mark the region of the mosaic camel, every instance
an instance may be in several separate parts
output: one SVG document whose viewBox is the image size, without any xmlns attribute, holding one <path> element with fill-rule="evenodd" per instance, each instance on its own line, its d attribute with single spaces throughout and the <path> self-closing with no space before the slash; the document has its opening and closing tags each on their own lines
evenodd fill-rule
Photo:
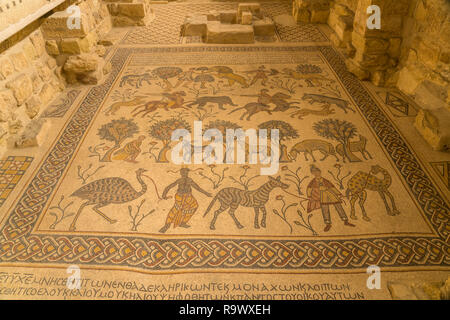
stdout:
<svg viewBox="0 0 450 320">
<path fill-rule="evenodd" d="M 357 219 L 355 211 L 355 204 L 358 199 L 361 208 L 364 220 L 369 221 L 371 220 L 367 215 L 364 205 L 367 198 L 367 190 L 378 192 L 383 201 L 386 208 L 387 214 L 392 216 L 400 214 L 396 206 L 394 198 L 388 190 L 392 183 L 392 179 L 389 173 L 384 169 L 377 165 L 373 165 L 369 173 L 361 171 L 358 172 L 348 181 L 346 193 L 346 198 L 350 197 L 351 209 L 351 219 Z M 386 194 L 390 200 L 393 209 L 390 208 L 386 199 Z M 383 173 L 383 179 L 379 179 L 375 175 L 379 173 Z"/>
</svg>

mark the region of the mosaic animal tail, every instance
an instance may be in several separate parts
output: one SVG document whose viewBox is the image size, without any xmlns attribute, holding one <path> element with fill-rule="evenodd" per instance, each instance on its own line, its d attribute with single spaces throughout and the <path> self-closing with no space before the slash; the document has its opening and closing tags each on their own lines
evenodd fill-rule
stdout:
<svg viewBox="0 0 450 320">
<path fill-rule="evenodd" d="M 215 224 L 220 213 L 221 213 L 229 208 L 228 212 L 238 228 L 240 229 L 244 228 L 235 215 L 235 211 L 239 206 L 248 207 L 253 207 L 255 215 L 254 220 L 254 226 L 256 229 L 260 229 L 259 220 L 259 210 L 261 210 L 263 214 L 261 222 L 261 226 L 265 228 L 266 226 L 266 218 L 267 214 L 265 206 L 273 189 L 279 187 L 285 190 L 289 186 L 281 181 L 281 177 L 276 178 L 269 177 L 269 181 L 261 186 L 257 189 L 252 191 L 244 190 L 232 187 L 221 189 L 216 195 L 209 205 L 203 216 L 204 218 L 212 208 L 217 200 L 220 202 L 220 208 L 214 212 L 214 216 L 210 224 L 210 229 L 215 231 Z"/>
</svg>

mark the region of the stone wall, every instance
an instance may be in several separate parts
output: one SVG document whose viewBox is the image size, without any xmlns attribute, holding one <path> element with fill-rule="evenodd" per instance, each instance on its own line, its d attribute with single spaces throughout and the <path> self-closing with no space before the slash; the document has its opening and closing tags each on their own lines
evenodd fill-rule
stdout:
<svg viewBox="0 0 450 320">
<path fill-rule="evenodd" d="M 414 98 L 421 108 L 415 122 L 415 127 L 433 148 L 437 150 L 450 150 L 450 0 L 417 0 L 411 2 L 410 10 L 405 18 L 405 26 L 403 32 L 403 44 L 398 71 L 393 79 L 397 87 Z"/>
<path fill-rule="evenodd" d="M 436 108 L 440 108 L 447 107 L 450 111 L 450 88 L 449 84 L 450 72 L 450 1 L 446 0 L 422 0 L 414 2 L 406 19 L 405 30 L 403 37 L 405 45 L 403 49 L 401 60 L 400 70 L 397 83 L 399 88 L 403 91 L 409 94 L 414 95 L 420 104 Z"/>
<path fill-rule="evenodd" d="M 450 1 L 446 0 L 293 0 L 293 14 L 299 23 L 327 23 L 334 32 L 331 36 L 331 41 L 338 47 L 347 49 L 348 64 L 350 69 L 362 80 L 370 79 L 376 84 L 382 86 L 398 86 L 407 93 L 414 94 L 421 85 L 430 86 L 439 91 L 439 95 L 448 106 L 449 99 L 448 88 L 448 76 L 450 57 L 449 43 L 450 37 Z M 366 10 L 371 5 L 378 5 L 381 9 L 381 30 L 371 30 L 367 28 L 366 23 L 368 16 Z M 428 81 L 435 83 L 430 85 Z"/>
<path fill-rule="evenodd" d="M 30 146 L 23 138 L 31 128 L 42 126 L 42 121 L 38 119 L 40 114 L 47 106 L 67 85 L 80 83 L 95 84 L 101 80 L 104 72 L 109 68 L 102 57 L 105 53 L 105 48 L 99 44 L 100 39 L 111 30 L 111 20 L 106 4 L 98 0 L 67 0 L 46 15 L 34 21 L 0 44 L 2 50 L 0 54 L 0 155 L 8 148 Z M 70 13 L 65 10 L 72 4 L 77 4 L 81 11 L 81 28 L 72 30 L 67 29 L 67 19 Z M 10 21 L 15 21 L 24 17 L 38 7 L 34 5 L 41 0 L 31 0 L 27 9 L 14 16 Z M 24 7 L 23 2 L 16 0 L 16 4 Z M 86 70 L 86 60 L 90 69 Z M 1 2 L 0 8 L 5 3 Z"/>
<path fill-rule="evenodd" d="M 0 55 L 0 154 L 4 152 L 8 143 L 14 147 L 14 138 L 34 119 L 43 111 L 45 107 L 55 96 L 59 92 L 64 89 L 65 85 L 63 80 L 58 73 L 56 61 L 45 52 L 45 42 L 42 34 L 40 30 L 36 30 L 27 37 Z"/>
<path fill-rule="evenodd" d="M 346 57 L 346 63 L 349 70 L 362 80 L 369 80 L 377 86 L 397 87 L 415 99 L 422 108 L 416 121 L 416 127 L 435 150 L 446 150 L 450 148 L 450 18 L 450 1 L 446 0 L 293 0 L 293 15 L 299 23 L 327 23 L 333 32 L 329 38 L 336 47 L 341 48 Z M 367 27 L 367 8 L 373 4 L 381 8 L 381 30 L 372 30 Z"/>
<path fill-rule="evenodd" d="M 103 58 L 106 52 L 105 47 L 99 43 L 106 34 L 110 31 L 112 26 L 110 16 L 106 4 L 97 0 L 84 0 L 75 2 L 81 13 L 81 19 L 77 28 L 69 28 L 68 20 L 73 13 L 69 10 L 65 10 L 57 11 L 46 19 L 41 27 L 42 32 L 46 41 L 45 45 L 47 53 L 55 58 L 57 64 L 66 80 L 70 84 L 97 84 L 102 81 L 104 73 L 108 72 L 109 66 L 105 62 Z"/>
</svg>

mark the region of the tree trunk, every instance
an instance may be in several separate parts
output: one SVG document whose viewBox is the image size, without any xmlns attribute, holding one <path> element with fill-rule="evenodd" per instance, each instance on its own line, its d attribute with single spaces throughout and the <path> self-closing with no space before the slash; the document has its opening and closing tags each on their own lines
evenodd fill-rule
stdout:
<svg viewBox="0 0 450 320">
<path fill-rule="evenodd" d="M 119 149 L 120 148 L 120 144 L 115 144 L 114 147 L 113 147 L 107 151 L 101 159 L 100 161 L 103 162 L 110 162 L 112 161 L 111 157 L 112 158 L 113 153 Z"/>
<path fill-rule="evenodd" d="M 280 143 L 280 158 L 279 162 L 282 163 L 292 162 L 292 161 L 289 157 L 288 152 L 288 148 L 284 145 Z"/>
<path fill-rule="evenodd" d="M 164 144 L 163 148 L 160 150 L 157 161 L 159 163 L 168 163 L 169 161 L 167 157 L 167 153 L 170 149 L 170 145 L 168 144 Z"/>
<path fill-rule="evenodd" d="M 173 86 L 172 85 L 168 79 L 163 79 L 163 80 L 166 85 L 166 86 L 165 90 L 168 91 L 172 90 Z"/>
<path fill-rule="evenodd" d="M 345 156 L 349 161 L 350 162 L 361 162 L 361 158 L 360 160 L 356 155 L 351 152 L 350 147 L 350 143 L 348 140 L 343 143 L 343 151 Z"/>
</svg>

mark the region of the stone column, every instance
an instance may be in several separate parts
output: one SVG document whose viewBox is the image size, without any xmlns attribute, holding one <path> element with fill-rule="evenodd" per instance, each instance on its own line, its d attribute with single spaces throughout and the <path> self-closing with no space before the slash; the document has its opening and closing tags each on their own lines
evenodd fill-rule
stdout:
<svg viewBox="0 0 450 320">
<path fill-rule="evenodd" d="M 300 23 L 327 23 L 328 17 L 330 10 L 330 4 L 331 0 L 293 0 L 293 15 L 296 21 Z"/>
<path fill-rule="evenodd" d="M 353 58 L 347 60 L 347 65 L 350 71 L 356 75 L 362 80 L 370 79 L 376 85 L 382 86 L 386 84 L 386 80 L 391 78 L 398 63 L 402 41 L 403 17 L 407 15 L 409 7 L 410 0 L 360 0 L 356 9 L 352 35 L 352 44 L 355 49 L 355 54 Z M 376 5 L 380 7 L 381 11 L 381 29 L 368 29 L 367 24 L 368 15 L 367 8 L 372 5 Z"/>
<path fill-rule="evenodd" d="M 341 48 L 346 48 L 347 50 L 346 55 L 353 57 L 354 53 L 354 49 L 351 45 L 354 18 L 355 16 L 354 12 L 356 8 L 357 4 L 357 0 L 336 0 L 332 2 L 328 19 L 328 25 L 332 28 L 334 32 L 330 36 L 330 40 L 336 47 Z"/>
</svg>

